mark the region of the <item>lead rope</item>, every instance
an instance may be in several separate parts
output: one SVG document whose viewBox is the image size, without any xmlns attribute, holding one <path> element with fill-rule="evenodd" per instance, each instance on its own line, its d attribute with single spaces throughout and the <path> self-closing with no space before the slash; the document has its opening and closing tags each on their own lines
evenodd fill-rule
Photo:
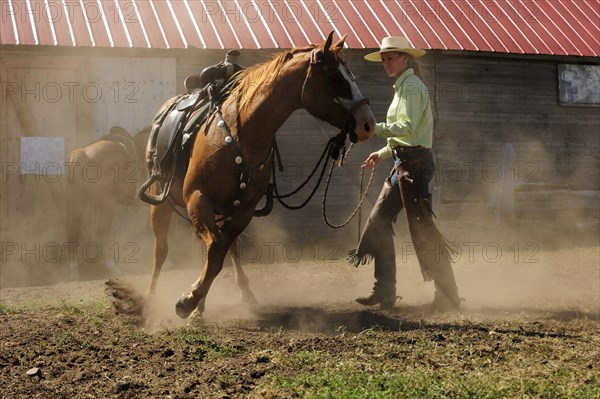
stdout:
<svg viewBox="0 0 600 399">
<path fill-rule="evenodd" d="M 332 162 L 325 186 L 322 204 L 322 213 L 325 223 L 332 228 L 342 228 L 349 224 L 349 223 L 360 210 L 365 200 L 374 177 L 375 171 L 375 166 L 373 166 L 366 188 L 363 193 L 364 168 L 361 168 L 360 181 L 360 199 L 356 207 L 346 221 L 341 224 L 334 224 L 329 221 L 326 211 L 326 205 L 327 195 L 335 163 L 336 161 Z M 352 143 L 340 161 L 340 166 L 344 161 L 353 148 L 353 144 Z"/>
</svg>

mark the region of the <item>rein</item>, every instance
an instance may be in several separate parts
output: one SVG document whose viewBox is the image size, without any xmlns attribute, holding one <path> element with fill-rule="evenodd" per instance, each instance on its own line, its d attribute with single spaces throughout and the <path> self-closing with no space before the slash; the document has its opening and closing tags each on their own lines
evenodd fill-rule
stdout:
<svg viewBox="0 0 600 399">
<path fill-rule="evenodd" d="M 319 187 L 323 179 L 327 166 L 327 161 L 323 163 L 326 156 L 332 160 L 326 183 L 322 204 L 322 212 L 325 223 L 332 228 L 340 228 L 345 226 L 351 221 L 361 208 L 367 195 L 374 176 L 375 168 L 373 168 L 366 188 L 363 193 L 362 189 L 364 174 L 364 169 L 361 169 L 360 185 L 361 187 L 361 196 L 357 205 L 347 220 L 341 224 L 337 225 L 330 222 L 326 213 L 326 201 L 335 163 L 342 150 L 342 157 L 340 161 L 341 166 L 357 139 L 354 130 L 356 126 L 352 115 L 357 108 L 365 104 L 369 104 L 369 100 L 364 98 L 356 102 L 351 109 L 346 108 L 326 80 L 326 86 L 331 93 L 336 103 L 343 109 L 346 114 L 346 118 L 339 133 L 335 136 L 330 138 L 314 168 L 304 182 L 291 192 L 283 195 L 279 193 L 276 182 L 275 161 L 273 158 L 273 180 L 274 196 L 283 207 L 292 210 L 297 210 L 302 208 L 312 199 Z M 308 197 L 299 205 L 290 205 L 282 200 L 288 198 L 297 193 L 311 180 L 316 173 L 322 162 L 323 164 L 317 182 Z M 321 61 L 316 59 L 316 54 L 314 49 L 310 55 L 309 68 L 320 65 Z M 307 74 L 302 88 L 301 99 L 304 107 L 304 94 L 306 85 L 311 73 L 312 68 Z M 347 153 L 345 147 L 346 139 L 349 134 L 352 143 Z"/>
<path fill-rule="evenodd" d="M 371 173 L 366 187 L 363 193 L 364 168 L 361 168 L 360 179 L 360 198 L 355 208 L 347 219 L 342 224 L 334 224 L 329 221 L 326 212 L 326 204 L 327 196 L 335 163 L 332 163 L 325 186 L 322 203 L 322 213 L 325 223 L 332 228 L 342 228 L 349 224 L 350 222 L 360 210 L 366 198 L 375 174 L 375 166 L 372 167 Z M 351 151 L 353 145 L 351 145 L 340 162 L 341 164 Z"/>
<path fill-rule="evenodd" d="M 321 183 L 325 173 L 327 165 L 327 162 L 323 163 L 323 161 L 327 155 L 331 156 L 332 149 L 338 148 L 333 144 L 339 134 L 338 135 L 329 139 L 319 159 L 311 172 L 304 182 L 299 185 L 296 189 L 289 193 L 285 194 L 280 194 L 276 184 L 275 162 L 273 159 L 273 178 L 274 198 L 276 198 L 281 205 L 290 210 L 297 210 L 302 208 L 311 200 L 318 189 Z M 317 182 L 308 197 L 299 205 L 290 205 L 283 201 L 283 199 L 288 198 L 296 194 L 305 187 L 307 183 L 311 180 L 316 173 L 322 162 L 323 164 Z"/>
</svg>

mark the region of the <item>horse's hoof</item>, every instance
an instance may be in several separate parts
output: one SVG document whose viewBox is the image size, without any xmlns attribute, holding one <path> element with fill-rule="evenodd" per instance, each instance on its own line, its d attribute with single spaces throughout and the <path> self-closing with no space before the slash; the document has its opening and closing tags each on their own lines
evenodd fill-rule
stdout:
<svg viewBox="0 0 600 399">
<path fill-rule="evenodd" d="M 196 307 L 192 293 L 184 293 L 177 302 L 175 307 L 176 313 L 180 318 L 185 319 L 189 317 Z"/>
</svg>

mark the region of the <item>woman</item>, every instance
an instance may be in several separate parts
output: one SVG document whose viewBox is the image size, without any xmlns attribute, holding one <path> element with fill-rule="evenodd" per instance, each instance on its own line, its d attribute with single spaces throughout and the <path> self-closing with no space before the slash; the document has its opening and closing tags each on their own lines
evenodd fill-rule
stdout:
<svg viewBox="0 0 600 399">
<path fill-rule="evenodd" d="M 384 309 L 392 307 L 396 300 L 396 265 L 392 225 L 400 211 L 405 207 L 411 236 L 425 281 L 434 280 L 436 288 L 434 306 L 439 309 L 456 308 L 461 304 L 450 263 L 450 254 L 444 238 L 433 223 L 428 184 L 436 172 L 431 151 L 433 135 L 433 119 L 429 95 L 426 87 L 419 77 L 419 67 L 415 59 L 426 55 L 424 50 L 411 47 L 404 37 L 393 36 L 382 39 L 381 50 L 364 56 L 367 61 L 382 62 L 388 76 L 395 78 L 393 99 L 386 116 L 386 121 L 376 124 L 375 136 L 386 138 L 388 144 L 378 151 L 371 153 L 361 167 L 375 166 L 387 158 L 394 158 L 394 167 L 392 173 L 386 180 L 379 196 L 372 210 L 356 250 L 349 253 L 348 261 L 355 266 L 363 264 L 373 257 L 375 265 L 375 284 L 370 296 L 357 298 L 356 302 L 368 306 L 379 305 Z"/>
</svg>

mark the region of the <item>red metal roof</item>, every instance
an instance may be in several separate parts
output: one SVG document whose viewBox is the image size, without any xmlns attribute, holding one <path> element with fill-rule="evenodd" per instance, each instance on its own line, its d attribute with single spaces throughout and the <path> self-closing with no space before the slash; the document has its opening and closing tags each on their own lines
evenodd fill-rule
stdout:
<svg viewBox="0 0 600 399">
<path fill-rule="evenodd" d="M 207 48 L 214 49 L 237 48 L 287 48 L 320 42 L 329 31 L 335 30 L 338 36 L 348 34 L 347 45 L 352 48 L 377 48 L 382 37 L 390 35 L 405 35 L 414 46 L 427 49 L 463 50 L 511 53 L 600 56 L 600 0 L 297 0 L 1 0 L 0 44 L 150 48 Z"/>
</svg>

